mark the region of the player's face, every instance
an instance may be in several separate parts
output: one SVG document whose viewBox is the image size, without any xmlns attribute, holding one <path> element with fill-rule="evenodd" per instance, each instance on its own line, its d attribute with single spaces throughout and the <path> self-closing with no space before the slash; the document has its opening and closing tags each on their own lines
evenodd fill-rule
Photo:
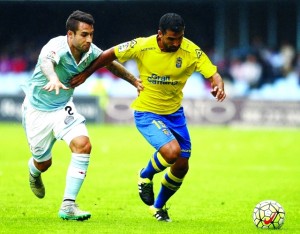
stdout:
<svg viewBox="0 0 300 234">
<path fill-rule="evenodd" d="M 159 29 L 158 33 L 158 37 L 160 41 L 160 46 L 162 46 L 162 51 L 169 52 L 175 52 L 180 48 L 184 35 L 184 31 L 178 32 L 174 32 L 168 29 L 164 35 Z"/>
<path fill-rule="evenodd" d="M 84 53 L 88 51 L 90 47 L 93 40 L 94 29 L 92 25 L 87 24 L 83 22 L 79 22 L 77 31 L 75 33 L 70 31 L 68 33 L 70 37 L 71 43 L 71 47 L 79 52 Z"/>
</svg>

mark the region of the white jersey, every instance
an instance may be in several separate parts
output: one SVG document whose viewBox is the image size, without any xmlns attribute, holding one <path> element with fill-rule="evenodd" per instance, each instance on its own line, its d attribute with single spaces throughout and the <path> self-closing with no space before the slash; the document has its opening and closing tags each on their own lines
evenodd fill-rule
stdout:
<svg viewBox="0 0 300 234">
<path fill-rule="evenodd" d="M 67 90 L 60 89 L 59 93 L 60 94 L 56 95 L 55 90 L 50 92 L 42 89 L 49 81 L 46 76 L 42 72 L 40 67 L 42 59 L 45 58 L 51 59 L 54 63 L 54 67 L 55 71 L 59 78 L 60 82 L 66 86 L 66 87 L 70 87 L 69 83 L 73 76 L 83 71 L 87 67 L 89 66 L 91 62 L 97 58 L 103 51 L 95 45 L 91 44 L 89 51 L 83 55 L 81 61 L 77 64 L 74 58 L 71 53 L 69 46 L 67 42 L 67 36 L 59 36 L 52 39 L 43 47 L 39 56 L 38 61 L 32 76 L 29 79 L 25 88 L 25 92 L 28 99 L 31 105 L 35 108 L 42 111 L 54 111 L 63 108 L 73 95 L 74 89 L 70 88 Z"/>
</svg>

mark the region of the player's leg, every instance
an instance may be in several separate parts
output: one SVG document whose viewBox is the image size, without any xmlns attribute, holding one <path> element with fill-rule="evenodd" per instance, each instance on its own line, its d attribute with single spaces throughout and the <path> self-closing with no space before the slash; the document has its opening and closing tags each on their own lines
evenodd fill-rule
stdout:
<svg viewBox="0 0 300 234">
<path fill-rule="evenodd" d="M 41 173 L 44 172 L 51 166 L 52 161 L 51 157 L 49 160 L 42 162 L 38 162 L 33 158 L 35 157 L 31 157 L 28 162 L 29 172 L 29 181 L 30 187 L 33 193 L 39 198 L 43 198 L 45 195 L 45 188 L 42 180 Z"/>
<path fill-rule="evenodd" d="M 89 212 L 80 210 L 78 206 L 75 202 L 81 187 L 84 181 L 88 167 L 90 159 L 91 145 L 86 127 L 84 123 L 82 123 L 72 128 L 63 138 L 69 146 L 72 152 L 71 159 L 68 169 L 66 179 L 66 185 L 62 204 L 59 213 L 59 217 L 69 220 L 85 220 L 91 217 L 91 215 Z"/>
<path fill-rule="evenodd" d="M 161 189 L 154 203 L 154 207 L 157 208 L 162 208 L 170 198 L 181 186 L 184 178 L 188 171 L 189 166 L 188 162 L 188 158 L 180 157 L 176 161 L 170 168 L 166 173 L 163 178 L 162 181 Z"/>
<path fill-rule="evenodd" d="M 142 112 L 135 112 L 135 119 L 136 125 L 138 129 L 145 138 L 152 146 L 158 150 L 164 145 L 165 151 L 156 152 L 152 155 L 147 164 L 138 174 L 138 185 L 139 193 L 140 197 L 145 204 L 149 205 L 153 205 L 154 201 L 153 185 L 152 180 L 154 175 L 162 171 L 166 168 L 171 166 L 174 160 L 174 156 L 180 151 L 179 146 L 175 138 L 164 123 L 160 116 L 152 113 Z M 162 156 L 161 152 L 170 156 L 166 159 Z M 173 152 L 168 154 L 167 152 Z"/>
<path fill-rule="evenodd" d="M 152 180 L 154 175 L 157 173 L 162 171 L 171 166 L 177 159 L 180 155 L 180 147 L 176 139 L 169 141 L 170 139 L 169 137 L 165 138 L 164 136 L 160 137 L 157 136 L 157 140 L 161 142 L 170 141 L 164 145 L 157 151 L 153 154 L 149 161 L 147 165 L 141 172 L 141 176 L 144 178 L 148 178 Z M 157 134 L 161 135 L 161 132 Z M 166 133 L 166 128 L 164 130 Z"/>
<path fill-rule="evenodd" d="M 171 220 L 168 215 L 167 210 L 167 208 L 163 208 L 168 200 L 178 191 L 181 186 L 183 182 L 184 177 L 186 174 L 188 170 L 188 159 L 186 158 L 180 157 L 170 168 L 166 173 L 162 179 L 161 188 L 154 203 L 150 208 L 150 213 L 155 216 L 157 220 L 170 222 Z"/>
<path fill-rule="evenodd" d="M 49 117 L 48 113 L 36 110 L 30 106 L 26 99 L 23 104 L 22 109 L 23 118 L 22 123 L 25 130 L 27 139 L 32 155 L 28 162 L 29 172 L 29 181 L 30 187 L 33 193 L 39 198 L 43 198 L 45 195 L 45 188 L 42 180 L 41 173 L 46 171 L 50 167 L 52 162 L 51 157 L 51 150 L 53 145 L 55 141 L 50 124 L 53 118 Z"/>
<path fill-rule="evenodd" d="M 170 130 L 176 138 L 180 146 L 181 151 L 180 155 L 167 171 L 162 180 L 161 188 L 155 200 L 154 205 L 150 207 L 151 214 L 155 214 L 156 220 L 170 221 L 168 215 L 167 210 L 163 208 L 168 200 L 176 193 L 181 186 L 184 178 L 188 171 L 189 167 L 188 160 L 190 156 L 191 152 L 191 143 L 189 134 L 186 123 L 182 108 L 176 112 L 176 113 L 172 115 L 165 121 L 168 126 Z M 160 150 L 164 156 L 164 151 L 170 151 L 164 145 Z"/>
<path fill-rule="evenodd" d="M 81 211 L 75 201 L 85 177 L 89 162 L 91 149 L 91 146 L 87 130 L 85 124 L 85 118 L 77 112 L 77 111 L 72 100 L 67 103 L 65 107 L 54 112 L 52 129 L 56 139 L 60 140 L 64 140 L 72 151 L 71 158 L 66 178 L 66 185 L 64 194 L 64 198 L 59 211 L 59 217 L 64 219 L 79 220 L 83 220 L 88 219 L 91 215 L 89 212 Z"/>
<path fill-rule="evenodd" d="M 156 151 L 152 156 L 149 161 L 148 160 L 147 166 L 140 170 L 138 177 L 139 177 L 138 182 L 139 193 L 140 197 L 145 204 L 149 205 L 153 205 L 154 203 L 154 199 L 153 184 L 152 180 L 155 174 L 156 174 L 166 169 L 166 168 L 171 166 L 172 164 L 165 160 L 165 159 L 160 152 Z M 177 144 L 177 140 L 173 140 L 165 146 Z M 172 161 L 171 159 L 170 162 Z"/>
</svg>

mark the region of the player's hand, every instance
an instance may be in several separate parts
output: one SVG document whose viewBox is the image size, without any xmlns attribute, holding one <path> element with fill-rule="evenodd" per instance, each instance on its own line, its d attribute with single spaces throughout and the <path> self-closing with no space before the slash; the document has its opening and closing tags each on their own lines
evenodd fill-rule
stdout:
<svg viewBox="0 0 300 234">
<path fill-rule="evenodd" d="M 62 84 L 59 80 L 54 80 L 56 81 L 50 81 L 42 88 L 45 90 L 49 92 L 53 91 L 54 89 L 57 96 L 59 93 L 60 88 L 61 89 L 68 90 L 69 88 Z"/>
<path fill-rule="evenodd" d="M 226 94 L 224 90 L 223 89 L 218 87 L 219 86 L 216 86 L 212 88 L 211 93 L 217 100 L 217 101 L 221 102 L 226 98 Z"/>
<path fill-rule="evenodd" d="M 136 78 L 135 82 L 134 80 L 134 85 L 137 89 L 138 95 L 140 94 L 140 91 L 143 91 L 144 87 L 142 84 L 142 80 L 138 78 Z"/>
<path fill-rule="evenodd" d="M 70 86 L 73 88 L 74 88 L 80 85 L 85 82 L 88 77 L 86 77 L 83 73 L 79 73 L 79 74 L 73 77 L 70 82 Z"/>
</svg>

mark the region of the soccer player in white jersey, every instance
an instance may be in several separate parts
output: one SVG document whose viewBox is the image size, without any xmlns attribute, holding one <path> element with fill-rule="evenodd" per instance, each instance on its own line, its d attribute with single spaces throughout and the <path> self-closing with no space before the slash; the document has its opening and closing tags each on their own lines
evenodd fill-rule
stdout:
<svg viewBox="0 0 300 234">
<path fill-rule="evenodd" d="M 153 35 L 148 37 L 138 38 L 114 47 L 103 52 L 103 57 L 100 57 L 88 68 L 84 72 L 73 78 L 70 85 L 74 87 L 84 82 L 87 77 L 100 67 L 117 58 L 121 63 L 131 59 L 136 60 L 141 80 L 143 83 L 144 89 L 132 104 L 136 126 L 141 133 L 150 144 L 154 147 L 155 151 L 148 161 L 144 168 L 139 171 L 138 178 L 138 188 L 140 197 L 144 203 L 148 205 L 150 213 L 158 220 L 169 222 L 171 220 L 165 207 L 166 203 L 178 190 L 181 186 L 189 168 L 189 159 L 191 155 L 191 141 L 185 118 L 183 107 L 181 106 L 183 95 L 182 91 L 187 80 L 191 76 L 193 72 L 198 72 L 211 82 L 211 92 L 217 101 L 223 101 L 226 97 L 223 80 L 217 71 L 217 67 L 213 65 L 205 53 L 195 44 L 186 38 L 184 36 L 185 25 L 182 17 L 175 13 L 167 13 L 160 18 L 159 25 L 159 29 L 157 35 Z M 156 198 L 154 197 L 153 186 L 153 179 L 154 175 L 165 170 L 167 169 L 162 181 L 160 190 Z"/>
<path fill-rule="evenodd" d="M 85 178 L 90 159 L 91 145 L 87 129 L 85 125 L 85 118 L 77 112 L 72 100 L 74 89 L 70 87 L 69 82 L 73 76 L 83 71 L 93 61 L 104 52 L 92 43 L 94 31 L 94 19 L 90 14 L 77 10 L 72 13 L 68 18 L 66 22 L 67 35 L 63 36 L 59 36 L 50 40 L 42 49 L 35 69 L 24 90 L 26 95 L 23 105 L 23 124 L 32 155 L 28 162 L 29 168 L 29 181 L 32 192 L 39 198 L 45 197 L 45 188 L 40 174 L 45 171 L 51 166 L 52 160 L 51 150 L 56 140 L 64 140 L 68 145 L 71 151 L 71 161 L 67 173 L 65 190 L 62 203 L 58 214 L 62 219 L 73 220 L 86 220 L 92 216 L 89 212 L 80 210 L 75 201 Z M 140 79 L 136 78 L 124 68 L 125 67 L 114 60 L 106 66 L 112 73 L 126 80 L 136 87 L 138 91 L 143 89 Z"/>
</svg>

